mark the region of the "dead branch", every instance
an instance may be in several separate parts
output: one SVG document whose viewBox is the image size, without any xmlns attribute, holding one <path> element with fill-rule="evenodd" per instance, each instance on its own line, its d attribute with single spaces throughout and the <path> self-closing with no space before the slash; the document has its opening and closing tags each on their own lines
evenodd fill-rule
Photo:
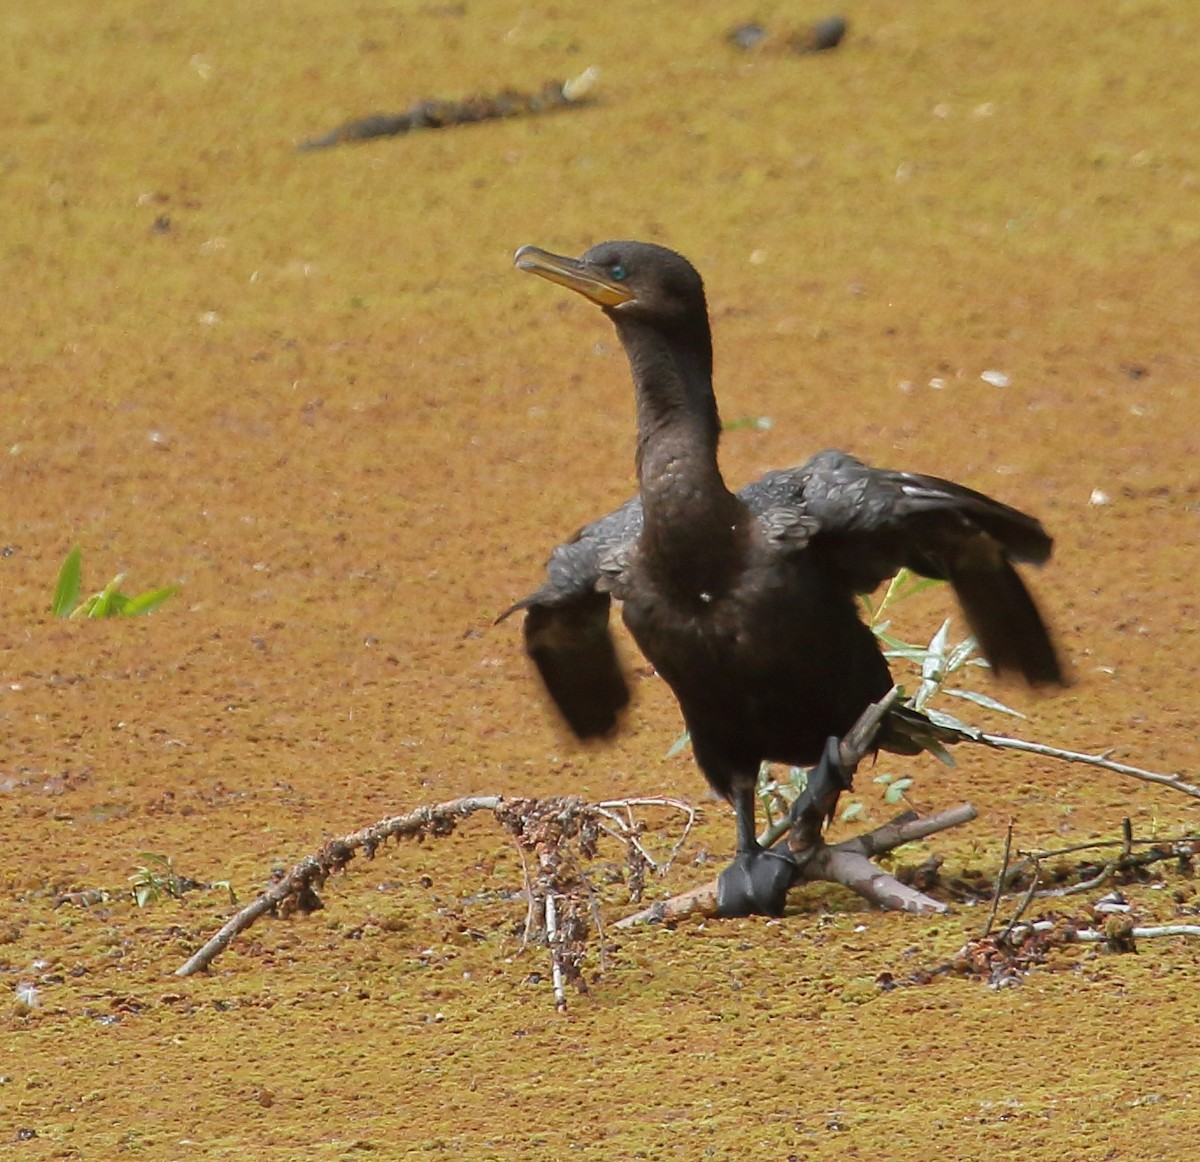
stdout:
<svg viewBox="0 0 1200 1162">
<path fill-rule="evenodd" d="M 882 908 L 918 914 L 945 913 L 946 905 L 900 882 L 870 861 L 902 845 L 973 820 L 978 812 L 968 803 L 942 812 L 922 818 L 907 811 L 880 827 L 834 845 L 820 844 L 797 872 L 797 882 L 832 882 L 841 884 Z M 717 881 L 713 880 L 620 920 L 614 927 L 624 929 L 650 923 L 673 922 L 692 914 L 717 915 Z"/>
<path fill-rule="evenodd" d="M 1200 845 L 1200 836 L 1185 836 L 1170 841 L 1154 838 L 1137 838 L 1133 836 L 1131 820 L 1127 817 L 1122 821 L 1122 839 L 1090 841 L 1050 850 L 1022 853 L 1024 858 L 1010 867 L 1006 860 L 1001 872 L 1001 882 L 1006 885 L 1020 878 L 1029 870 L 1050 859 L 1086 851 L 1120 848 L 1119 853 L 1109 858 L 1089 876 L 1080 882 L 1063 886 L 1043 888 L 1036 892 L 1035 898 L 1058 898 L 1085 893 L 1099 887 L 1114 876 L 1135 874 L 1157 863 L 1172 859 L 1177 860 L 1182 868 L 1191 868 Z M 1135 853 L 1135 847 L 1149 848 Z"/>
<path fill-rule="evenodd" d="M 175 974 L 188 977 L 206 968 L 233 940 L 263 916 L 315 911 L 324 906 L 317 892 L 333 873 L 342 871 L 358 853 L 370 859 L 388 839 L 439 837 L 453 833 L 459 821 L 479 811 L 490 811 L 514 838 L 523 868 L 529 908 L 526 938 L 539 923 L 551 950 L 556 1002 L 565 1007 L 565 983 L 585 988 L 581 970 L 590 915 L 604 946 L 596 894 L 582 866 L 592 856 L 601 833 L 617 838 L 626 848 L 628 884 L 635 900 L 640 894 L 646 866 L 665 874 L 695 821 L 695 810 L 679 800 L 663 797 L 613 800 L 594 806 L 576 797 L 535 799 L 471 796 L 417 809 L 404 815 L 387 818 L 351 834 L 327 841 L 319 852 L 300 861 L 255 900 L 235 914 Z M 654 859 L 639 839 L 646 827 L 634 814 L 639 807 L 666 807 L 686 815 L 684 834 L 665 858 Z"/>
<path fill-rule="evenodd" d="M 1134 939 L 1143 939 L 1180 936 L 1200 936 L 1200 925 L 1178 924 L 1169 924 L 1157 926 L 1133 926 L 1128 933 Z M 1071 938 L 1081 942 L 1105 942 L 1111 938 L 1104 932 L 1087 929 L 1073 931 Z"/>
<path fill-rule="evenodd" d="M 1062 943 L 1102 943 L 1114 945 L 1124 941 L 1183 936 L 1200 937 L 1200 925 L 1186 924 L 1169 924 L 1150 926 L 1136 926 L 1123 917 L 1116 917 L 1121 922 L 1119 929 L 1104 929 L 1076 928 L 1069 925 L 1064 927 L 1061 921 L 1041 920 L 1026 922 L 1017 926 L 1012 939 L 1024 938 L 1024 934 L 1058 932 Z"/>
<path fill-rule="evenodd" d="M 332 841 L 279 877 L 258 898 L 235 914 L 176 973 L 187 977 L 206 968 L 238 936 L 264 915 L 285 915 L 322 908 L 318 890 L 358 854 L 370 859 L 386 840 L 445 836 L 476 811 L 489 811 L 514 837 L 524 865 L 530 929 L 540 920 L 550 943 L 556 1003 L 565 1007 L 565 983 L 585 989 L 581 969 L 590 917 L 599 932 L 598 897 L 583 868 L 603 833 L 625 846 L 630 897 L 639 899 L 647 868 L 664 873 L 685 843 L 695 820 L 695 810 L 678 799 L 640 798 L 588 804 L 577 798 L 513 799 L 485 795 L 460 798 L 386 819 Z M 785 838 L 796 863 L 793 884 L 822 881 L 842 884 L 879 907 L 919 914 L 945 912 L 946 905 L 895 879 L 872 862 L 878 855 L 976 818 L 970 803 L 922 819 L 907 811 L 881 827 L 833 845 L 824 842 L 823 831 L 841 788 L 832 783 L 803 791 L 797 809 L 768 829 L 762 840 L 768 847 Z M 1175 775 L 1162 775 L 1110 760 L 1107 753 L 1093 756 L 963 727 L 956 739 L 1087 764 L 1169 787 L 1200 799 L 1200 789 Z M 617 928 L 717 913 L 717 884 L 714 880 L 619 921 Z M 839 746 L 842 770 L 850 775 L 872 748 L 879 725 L 900 698 L 897 689 L 867 709 Z M 1140 855 L 1132 854 L 1132 845 L 1152 842 L 1133 839 L 1127 823 L 1119 857 L 1110 860 L 1089 883 L 1069 889 L 1045 889 L 1035 895 L 1061 895 L 1095 886 L 1114 872 L 1174 855 L 1190 861 L 1196 850 L 1190 839 Z M 642 839 L 647 827 L 635 817 L 634 808 L 658 806 L 684 812 L 688 821 L 666 858 L 654 859 Z M 1200 934 L 1200 926 L 1170 925 L 1155 929 L 1130 929 L 1120 937 Z M 1019 921 L 1037 887 L 1037 878 L 1002 938 L 1010 943 L 1020 931 L 1042 931 Z M 998 886 L 1028 866 L 1057 853 L 1028 854 L 1020 866 L 1002 869 Z M 1081 930 L 1074 939 L 1116 941 L 1114 934 L 1086 934 Z"/>
<path fill-rule="evenodd" d="M 394 114 L 375 114 L 347 122 L 322 135 L 300 142 L 296 148 L 300 151 L 312 151 L 345 143 L 365 141 L 380 137 L 401 135 L 420 130 L 443 128 L 540 113 L 581 106 L 593 99 L 599 73 L 593 66 L 575 77 L 562 81 L 548 81 L 539 91 L 531 93 L 511 90 L 489 95 L 475 94 L 460 100 L 428 99 L 418 101 L 403 112 Z"/>
<path fill-rule="evenodd" d="M 550 893 L 545 896 L 544 904 L 545 924 L 548 941 L 553 949 L 561 942 L 561 936 L 557 921 L 557 912 L 554 893 Z M 567 1006 L 562 959 L 555 954 L 552 958 L 552 982 L 556 1008 L 560 1012 L 565 1012 Z"/>
<path fill-rule="evenodd" d="M 1018 923 L 1029 907 L 1037 892 L 1037 888 L 1040 882 L 1040 865 L 1035 859 L 1034 864 L 1034 874 L 1029 887 L 1014 915 L 1005 929 L 997 938 L 997 942 L 1002 945 L 1009 942 Z"/>
<path fill-rule="evenodd" d="M 480 810 L 496 811 L 503 801 L 497 796 L 474 796 L 419 808 L 405 815 L 387 818 L 342 838 L 328 841 L 319 852 L 302 860 L 254 901 L 236 914 L 183 965 L 175 971 L 177 976 L 190 976 L 207 967 L 234 939 L 264 915 L 295 911 L 312 912 L 324 906 L 315 889 L 322 887 L 330 875 L 342 870 L 359 851 L 367 858 L 373 858 L 378 847 L 389 839 L 434 837 L 448 835 L 456 828 L 458 821 Z"/>
</svg>

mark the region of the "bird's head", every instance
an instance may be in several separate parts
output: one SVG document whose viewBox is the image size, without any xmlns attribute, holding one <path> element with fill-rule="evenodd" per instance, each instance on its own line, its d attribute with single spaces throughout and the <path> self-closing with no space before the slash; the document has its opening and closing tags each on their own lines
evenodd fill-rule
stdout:
<svg viewBox="0 0 1200 1162">
<path fill-rule="evenodd" d="M 631 241 L 610 241 L 595 245 L 578 258 L 557 255 L 533 246 L 523 246 L 516 253 L 514 260 L 516 266 L 573 290 L 600 306 L 616 320 L 623 318 L 639 318 L 666 330 L 699 319 L 706 320 L 707 312 L 702 279 L 690 262 L 674 251 L 655 244 Z"/>
</svg>

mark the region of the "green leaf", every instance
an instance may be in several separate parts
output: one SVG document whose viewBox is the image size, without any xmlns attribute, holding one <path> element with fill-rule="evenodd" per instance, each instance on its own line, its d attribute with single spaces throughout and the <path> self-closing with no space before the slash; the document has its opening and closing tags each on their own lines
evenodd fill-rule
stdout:
<svg viewBox="0 0 1200 1162">
<path fill-rule="evenodd" d="M 919 663 L 923 662 L 928 653 L 924 647 L 913 647 L 901 645 L 894 648 L 883 651 L 885 657 L 892 659 L 900 659 Z"/>
<path fill-rule="evenodd" d="M 969 662 L 977 647 L 977 641 L 973 635 L 969 635 L 951 649 L 947 664 L 947 672 L 953 673 Z"/>
<path fill-rule="evenodd" d="M 690 744 L 690 733 L 685 730 L 670 748 L 665 757 L 669 759 L 676 757 Z"/>
<path fill-rule="evenodd" d="M 894 805 L 898 803 L 902 800 L 907 789 L 913 785 L 913 780 L 910 778 L 900 778 L 889 785 L 885 793 L 885 801 L 890 805 Z"/>
<path fill-rule="evenodd" d="M 925 749 L 944 765 L 953 768 L 957 766 L 956 761 L 947 749 L 939 742 L 935 739 L 931 739 L 925 740 Z"/>
<path fill-rule="evenodd" d="M 945 712 L 930 707 L 924 713 L 934 724 L 948 730 L 959 732 L 972 741 L 980 741 L 983 736 L 983 732 L 977 728 L 963 722 L 957 718 Z"/>
<path fill-rule="evenodd" d="M 100 599 L 101 594 L 94 594 L 77 605 L 73 611 L 69 615 L 72 619 L 81 618 L 90 618 L 93 610 Z"/>
<path fill-rule="evenodd" d="M 78 600 L 81 584 L 81 550 L 77 545 L 67 555 L 60 570 L 52 600 L 51 611 L 54 616 L 63 618 L 69 617 Z"/>
<path fill-rule="evenodd" d="M 1004 704 L 988 695 L 974 691 L 947 688 L 943 691 L 948 695 L 964 699 L 982 707 L 1023 719 L 1028 717 L 1021 712 Z"/>
<path fill-rule="evenodd" d="M 137 616 L 149 614 L 155 610 L 165 601 L 179 592 L 179 586 L 168 586 L 144 592 L 127 600 L 121 612 L 125 616 Z"/>
<path fill-rule="evenodd" d="M 223 890 L 227 892 L 229 897 L 229 903 L 234 906 L 239 902 L 230 880 L 223 881 L 215 881 L 208 885 L 210 889 Z"/>
<path fill-rule="evenodd" d="M 847 805 L 842 811 L 840 815 L 841 821 L 848 822 L 858 818 L 863 815 L 865 809 L 864 804 L 860 801 L 856 801 Z"/>
<path fill-rule="evenodd" d="M 125 578 L 125 574 L 118 574 L 108 583 L 102 591 L 90 599 L 90 607 L 87 617 L 97 619 L 118 615 L 128 599 L 119 592 L 119 587 Z"/>
</svg>

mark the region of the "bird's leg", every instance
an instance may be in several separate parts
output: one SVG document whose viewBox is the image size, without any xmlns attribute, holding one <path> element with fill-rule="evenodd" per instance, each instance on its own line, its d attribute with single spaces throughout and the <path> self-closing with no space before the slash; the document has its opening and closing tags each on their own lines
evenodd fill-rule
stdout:
<svg viewBox="0 0 1200 1162">
<path fill-rule="evenodd" d="M 792 826 L 791 842 L 783 841 L 768 851 L 757 842 L 755 819 L 755 780 L 740 777 L 734 780 L 732 797 L 737 821 L 737 853 L 734 860 L 718 877 L 718 916 L 733 917 L 757 914 L 779 916 L 783 914 L 788 890 L 797 877 L 799 870 L 819 845 L 825 825 L 834 813 L 840 794 L 851 786 L 851 778 L 841 763 L 839 739 L 831 736 L 818 763 L 809 770 L 805 790 L 798 796 L 789 813 Z M 792 851 L 803 856 L 799 864 Z"/>
<path fill-rule="evenodd" d="M 772 916 L 783 916 L 786 896 L 794 877 L 795 865 L 788 851 L 766 850 L 757 842 L 755 821 L 755 792 L 756 776 L 748 779 L 742 776 L 734 780 L 732 797 L 737 823 L 737 852 L 733 861 L 718 877 L 718 916 L 735 917 L 757 914 Z"/>
<path fill-rule="evenodd" d="M 793 852 L 813 851 L 820 842 L 824 828 L 836 809 L 840 794 L 851 787 L 851 775 L 845 769 L 841 760 L 839 740 L 835 737 L 829 737 L 820 761 L 809 770 L 805 788 L 793 803 L 789 816 L 791 826 L 788 847 Z"/>
</svg>

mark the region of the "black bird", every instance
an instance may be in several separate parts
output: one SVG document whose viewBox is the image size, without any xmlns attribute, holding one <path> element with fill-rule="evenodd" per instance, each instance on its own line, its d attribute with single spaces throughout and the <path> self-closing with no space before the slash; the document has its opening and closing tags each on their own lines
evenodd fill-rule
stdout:
<svg viewBox="0 0 1200 1162">
<path fill-rule="evenodd" d="M 543 586 L 501 616 L 523 609 L 526 649 L 569 728 L 583 740 L 614 731 L 630 696 L 609 631 L 610 598 L 618 598 L 633 638 L 678 699 L 700 768 L 712 787 L 736 807 L 737 857 L 721 876 L 721 912 L 781 914 L 793 869 L 786 856 L 760 848 L 755 831 L 755 785 L 761 761 L 837 764 L 831 737 L 845 734 L 868 704 L 886 695 L 893 682 L 874 635 L 858 616 L 855 595 L 871 591 L 902 567 L 950 582 L 984 654 L 997 674 L 1017 674 L 1034 687 L 1066 682 L 1050 633 L 1012 562 L 1044 563 L 1053 544 L 1038 520 L 960 485 L 929 476 L 875 469 L 840 451 L 821 451 L 794 469 L 772 471 L 734 495 L 726 486 L 718 466 L 719 417 L 712 385 L 712 345 L 703 282 L 691 263 L 673 251 L 646 242 L 599 243 L 577 260 L 527 246 L 516 252 L 516 266 L 568 287 L 599 305 L 615 326 L 630 363 L 636 396 L 638 497 L 588 525 L 552 552 Z M 920 750 L 892 719 L 876 744 L 905 754 Z"/>
</svg>

